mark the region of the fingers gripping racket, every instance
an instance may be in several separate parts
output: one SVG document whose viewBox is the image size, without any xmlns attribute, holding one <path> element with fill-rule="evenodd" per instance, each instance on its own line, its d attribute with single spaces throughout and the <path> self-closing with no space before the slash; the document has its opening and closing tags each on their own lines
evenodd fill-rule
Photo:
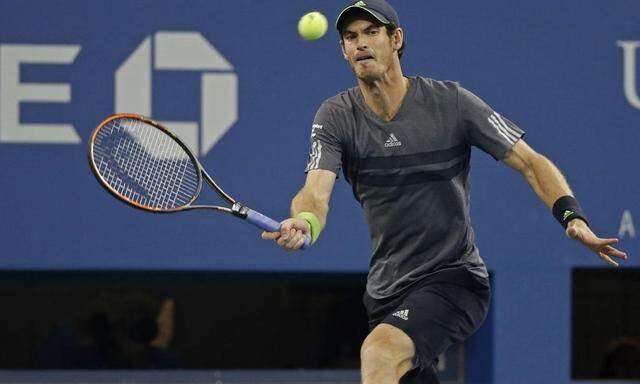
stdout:
<svg viewBox="0 0 640 384">
<path fill-rule="evenodd" d="M 167 213 L 198 209 L 206 209 L 227 213 L 250 222 L 259 228 L 271 232 L 280 231 L 280 223 L 240 203 L 223 191 L 220 187 L 202 167 L 194 155 L 178 137 L 157 122 L 139 115 L 127 114 L 117 114 L 109 117 L 100 123 L 91 136 L 89 148 L 89 160 L 91 168 L 101 185 L 117 198 L 137 208 L 156 213 Z M 193 204 L 200 193 L 203 179 L 229 206 L 199 205 Z M 309 245 L 310 236 L 306 235 L 303 248 Z"/>
</svg>

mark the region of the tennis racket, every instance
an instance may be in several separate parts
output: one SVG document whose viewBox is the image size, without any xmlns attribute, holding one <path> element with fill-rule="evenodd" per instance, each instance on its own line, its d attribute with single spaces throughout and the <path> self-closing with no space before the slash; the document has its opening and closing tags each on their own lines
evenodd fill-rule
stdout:
<svg viewBox="0 0 640 384">
<path fill-rule="evenodd" d="M 156 213 L 168 213 L 199 209 L 206 209 L 229 214 L 248 221 L 259 228 L 271 232 L 279 232 L 280 223 L 240 203 L 224 191 L 202 167 L 195 156 L 177 136 L 157 122 L 142 116 L 131 114 L 117 114 L 108 117 L 97 126 L 91 137 L 89 147 L 89 160 L 91 169 L 101 185 L 115 197 L 136 208 Z M 229 206 L 193 205 L 200 193 L 203 179 Z M 309 246 L 310 236 L 306 235 L 303 247 Z"/>
</svg>

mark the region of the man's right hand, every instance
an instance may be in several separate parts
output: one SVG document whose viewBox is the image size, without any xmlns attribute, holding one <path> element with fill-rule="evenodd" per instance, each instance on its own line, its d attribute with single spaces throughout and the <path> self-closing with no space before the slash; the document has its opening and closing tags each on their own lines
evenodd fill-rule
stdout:
<svg viewBox="0 0 640 384">
<path fill-rule="evenodd" d="M 291 218 L 283 221 L 279 232 L 262 232 L 262 238 L 266 240 L 275 240 L 278 245 L 288 251 L 294 251 L 300 249 L 304 243 L 304 239 L 307 234 L 310 235 L 310 226 L 308 222 L 304 220 L 295 218 Z"/>
</svg>

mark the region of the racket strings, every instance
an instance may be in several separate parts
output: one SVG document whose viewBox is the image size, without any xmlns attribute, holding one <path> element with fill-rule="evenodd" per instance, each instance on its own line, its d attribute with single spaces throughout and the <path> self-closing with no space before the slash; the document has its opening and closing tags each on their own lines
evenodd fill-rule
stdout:
<svg viewBox="0 0 640 384">
<path fill-rule="evenodd" d="M 172 209 L 188 205 L 199 191 L 199 170 L 187 153 L 175 140 L 163 131 L 136 119 L 120 118 L 108 122 L 98 133 L 94 142 L 94 161 L 98 172 L 109 186 L 120 195 L 131 201 L 152 209 Z"/>
</svg>

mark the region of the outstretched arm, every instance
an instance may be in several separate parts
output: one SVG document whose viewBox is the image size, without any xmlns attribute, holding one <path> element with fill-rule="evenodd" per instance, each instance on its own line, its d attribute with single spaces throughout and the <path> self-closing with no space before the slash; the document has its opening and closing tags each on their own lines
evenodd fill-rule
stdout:
<svg viewBox="0 0 640 384">
<path fill-rule="evenodd" d="M 317 238 L 318 233 L 311 233 L 311 227 L 308 221 L 298 217 L 303 213 L 309 213 L 315 216 L 319 222 L 316 231 L 321 230 L 325 225 L 329 207 L 329 201 L 335 182 L 336 174 L 330 171 L 324 170 L 312 170 L 307 173 L 307 178 L 303 187 L 293 199 L 291 205 L 291 218 L 283 221 L 280 232 L 263 232 L 262 239 L 274 240 L 282 247 L 287 250 L 298 250 L 303 244 L 305 235 L 310 234 L 314 239 Z"/>
<path fill-rule="evenodd" d="M 551 209 L 556 201 L 563 196 L 573 196 L 571 189 L 560 171 L 549 159 L 530 148 L 521 138 L 503 161 L 512 168 L 521 173 L 541 200 Z M 611 257 L 626 259 L 627 255 L 611 245 L 618 242 L 618 238 L 600 238 L 593 233 L 585 221 L 577 218 L 569 222 L 566 229 L 567 236 L 581 242 L 608 263 L 614 266 L 619 266 Z"/>
</svg>

